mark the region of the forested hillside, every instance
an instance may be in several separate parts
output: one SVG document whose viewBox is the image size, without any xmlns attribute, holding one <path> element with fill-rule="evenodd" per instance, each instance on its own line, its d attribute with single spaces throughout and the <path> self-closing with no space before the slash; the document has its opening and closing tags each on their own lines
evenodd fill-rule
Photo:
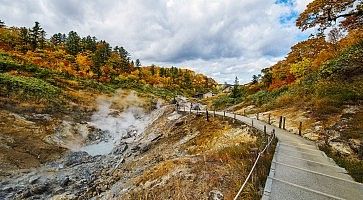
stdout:
<svg viewBox="0 0 363 200">
<path fill-rule="evenodd" d="M 210 101 L 210 106 L 221 109 L 228 109 L 254 115 L 266 112 L 278 115 L 290 115 L 297 119 L 303 117 L 315 124 L 304 123 L 304 128 L 311 130 L 313 137 L 306 133 L 306 137 L 322 142 L 322 148 L 340 164 L 347 168 L 357 180 L 363 181 L 363 136 L 362 132 L 363 114 L 362 102 L 363 98 L 363 2 L 351 0 L 333 1 L 320 1 L 316 0 L 309 4 L 305 11 L 297 18 L 296 25 L 302 30 L 312 29 L 314 33 L 306 40 L 295 44 L 285 58 L 274 65 L 262 70 L 260 74 L 253 76 L 251 83 L 239 87 L 237 79 L 232 91 Z M 290 117 L 290 124 L 297 126 L 298 121 L 292 123 Z M 297 113 L 304 113 L 299 117 Z"/>
<path fill-rule="evenodd" d="M 67 34 L 59 33 L 55 34 L 48 38 L 45 31 L 37 21 L 32 28 L 20 27 L 12 27 L 6 26 L 1 20 L 0 35 L 0 81 L 1 96 L 8 95 L 16 95 L 20 92 L 27 96 L 31 96 L 38 95 L 48 97 L 62 93 L 61 88 L 70 87 L 83 87 L 97 89 L 101 92 L 105 92 L 119 88 L 129 88 L 152 92 L 160 96 L 169 97 L 179 94 L 192 95 L 198 92 L 205 92 L 215 87 L 216 83 L 213 79 L 186 69 L 181 69 L 174 67 L 168 68 L 164 68 L 153 65 L 149 66 L 142 66 L 139 59 L 132 60 L 129 53 L 124 47 L 120 46 L 111 47 L 109 43 L 103 40 L 98 40 L 93 36 L 87 36 L 83 37 L 79 36 L 77 32 L 71 31 Z"/>
</svg>

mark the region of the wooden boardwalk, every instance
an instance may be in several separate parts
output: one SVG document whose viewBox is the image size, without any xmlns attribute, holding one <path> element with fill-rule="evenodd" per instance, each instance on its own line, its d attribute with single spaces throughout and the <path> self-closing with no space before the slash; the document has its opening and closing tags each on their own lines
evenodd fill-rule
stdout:
<svg viewBox="0 0 363 200">
<path fill-rule="evenodd" d="M 267 132 L 271 132 L 274 128 L 278 142 L 276 148 L 269 175 L 264 189 L 263 200 L 287 200 L 291 199 L 296 200 L 303 200 L 312 199 L 316 200 L 335 199 L 342 199 L 363 200 L 363 184 L 354 181 L 347 173 L 345 169 L 336 165 L 334 161 L 317 148 L 314 142 L 309 141 L 299 136 L 273 126 L 261 121 L 243 116 L 230 113 L 225 113 L 226 117 L 234 118 L 239 121 L 251 125 L 263 132 L 265 125 Z M 224 116 L 224 112 L 215 112 L 216 115 Z"/>
</svg>

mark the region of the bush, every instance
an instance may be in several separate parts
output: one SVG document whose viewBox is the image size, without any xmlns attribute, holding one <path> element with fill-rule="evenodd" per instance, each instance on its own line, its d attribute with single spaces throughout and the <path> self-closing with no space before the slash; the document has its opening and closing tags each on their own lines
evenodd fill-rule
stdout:
<svg viewBox="0 0 363 200">
<path fill-rule="evenodd" d="M 42 80 L 37 78 L 29 77 L 15 76 L 4 73 L 0 73 L 0 85 L 2 93 L 7 94 L 15 94 L 21 97 L 32 97 L 48 99 L 52 98 L 58 95 L 61 91 L 59 88 L 52 85 Z"/>
<path fill-rule="evenodd" d="M 237 103 L 242 102 L 242 99 L 238 99 L 232 98 L 228 95 L 223 95 L 219 97 L 213 101 L 213 107 L 216 109 L 223 109 L 227 107 L 231 106 Z"/>
<path fill-rule="evenodd" d="M 321 81 L 316 84 L 315 89 L 315 97 L 320 98 L 327 98 L 332 99 L 338 103 L 338 105 L 342 105 L 344 102 L 349 101 L 357 101 L 359 97 L 359 94 L 351 87 L 349 87 L 349 83 L 334 81 Z"/>
<path fill-rule="evenodd" d="M 362 64 L 363 56 L 363 41 L 362 41 L 356 45 L 353 46 L 344 51 L 339 57 L 330 61 L 322 67 L 319 73 L 322 78 L 331 78 L 343 80 L 347 80 L 350 79 L 355 76 L 363 74 L 363 62 Z"/>
<path fill-rule="evenodd" d="M 270 92 L 268 91 L 260 91 L 254 94 L 249 97 L 255 105 L 261 106 L 261 105 L 269 103 L 274 103 L 275 100 L 280 96 L 284 94 L 289 90 L 288 86 L 284 86 Z"/>
</svg>

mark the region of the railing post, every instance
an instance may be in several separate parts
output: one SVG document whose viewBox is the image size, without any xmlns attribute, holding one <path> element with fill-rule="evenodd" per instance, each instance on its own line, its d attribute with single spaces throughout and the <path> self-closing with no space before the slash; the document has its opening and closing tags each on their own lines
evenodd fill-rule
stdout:
<svg viewBox="0 0 363 200">
<path fill-rule="evenodd" d="M 224 111 L 223 117 L 223 121 L 224 119 L 226 114 L 224 110 L 223 113 Z"/>
<path fill-rule="evenodd" d="M 285 130 L 286 117 L 283 117 L 283 129 Z"/>
<path fill-rule="evenodd" d="M 267 134 L 266 125 L 264 125 L 264 136 L 265 138 Z"/>
<path fill-rule="evenodd" d="M 282 126 L 282 116 L 280 116 L 279 123 L 279 128 L 283 127 Z"/>
<path fill-rule="evenodd" d="M 302 134 L 302 122 L 300 122 L 299 127 L 299 136 L 303 135 Z"/>
<path fill-rule="evenodd" d="M 252 118 L 252 124 L 251 122 L 252 126 L 251 124 L 252 128 L 254 127 L 254 122 Z"/>
<path fill-rule="evenodd" d="M 268 116 L 268 124 L 271 124 L 271 113 L 269 113 Z"/>
<path fill-rule="evenodd" d="M 180 104 L 176 103 L 176 112 L 179 113 L 179 105 Z"/>
<path fill-rule="evenodd" d="M 215 117 L 216 113 L 214 112 L 216 112 L 214 108 L 213 113 L 213 117 Z"/>
<path fill-rule="evenodd" d="M 206 120 L 209 121 L 209 116 L 207 108 L 206 109 Z"/>
<path fill-rule="evenodd" d="M 256 119 L 259 120 L 259 113 L 256 114 Z"/>
</svg>

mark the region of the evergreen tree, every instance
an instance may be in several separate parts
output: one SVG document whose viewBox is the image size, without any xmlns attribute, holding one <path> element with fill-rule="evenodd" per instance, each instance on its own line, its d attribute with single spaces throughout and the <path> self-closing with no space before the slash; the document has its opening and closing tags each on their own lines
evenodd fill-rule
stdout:
<svg viewBox="0 0 363 200">
<path fill-rule="evenodd" d="M 165 75 L 165 69 L 161 67 L 159 71 L 159 73 L 160 77 L 164 77 Z"/>
<path fill-rule="evenodd" d="M 0 20 L 0 28 L 4 28 L 5 26 L 5 25 L 4 21 Z"/>
<path fill-rule="evenodd" d="M 40 26 L 39 22 L 35 22 L 34 28 L 30 29 L 29 34 L 30 43 L 32 50 L 35 50 L 39 45 L 40 40 L 43 29 Z M 45 32 L 44 33 L 45 35 Z"/>
<path fill-rule="evenodd" d="M 82 50 L 84 51 L 88 51 L 95 52 L 96 50 L 96 43 L 97 45 L 96 37 L 92 37 L 88 35 L 87 37 L 83 37 L 81 41 Z"/>
<path fill-rule="evenodd" d="M 29 50 L 29 45 L 30 41 L 29 30 L 25 27 L 21 27 L 20 30 L 20 34 L 19 34 L 21 46 L 20 50 L 24 53 Z"/>
<path fill-rule="evenodd" d="M 51 42 L 55 45 L 59 45 L 65 42 L 67 37 L 66 36 L 66 35 L 61 33 L 57 33 L 53 35 L 50 39 Z"/>
<path fill-rule="evenodd" d="M 136 67 L 140 67 L 141 65 L 141 63 L 139 59 L 136 59 L 135 63 Z"/>
<path fill-rule="evenodd" d="M 237 98 L 242 96 L 239 83 L 238 77 L 236 77 L 235 80 L 234 85 L 231 92 L 231 97 L 233 98 Z"/>
<path fill-rule="evenodd" d="M 155 75 L 155 65 L 151 65 L 150 69 L 152 77 L 153 76 Z"/>
<path fill-rule="evenodd" d="M 40 31 L 39 43 L 39 47 L 42 49 L 43 49 L 45 45 L 46 40 L 45 36 L 46 38 L 46 32 L 43 30 Z"/>
<path fill-rule="evenodd" d="M 185 72 L 183 76 L 183 83 L 185 88 L 189 88 L 192 87 L 192 82 L 191 77 L 189 73 L 190 72 Z"/>
<path fill-rule="evenodd" d="M 77 32 L 71 31 L 70 31 L 67 38 L 65 42 L 65 46 L 68 53 L 72 55 L 76 55 L 80 52 L 81 48 L 80 43 L 81 39 Z"/>
<path fill-rule="evenodd" d="M 95 52 L 93 56 L 93 70 L 98 76 L 99 78 L 101 75 L 101 68 L 107 61 L 111 54 L 111 49 L 110 44 L 105 41 L 102 41 L 101 39 L 101 41 L 97 43 L 96 51 Z"/>
<path fill-rule="evenodd" d="M 131 72 L 130 61 L 129 53 L 121 46 L 122 47 L 116 46 L 114 49 L 115 53 L 116 51 L 120 57 L 121 61 L 121 67 L 123 71 L 129 73 Z"/>
<path fill-rule="evenodd" d="M 258 83 L 259 77 L 260 76 L 254 75 L 252 77 L 252 84 L 254 84 Z"/>
</svg>

